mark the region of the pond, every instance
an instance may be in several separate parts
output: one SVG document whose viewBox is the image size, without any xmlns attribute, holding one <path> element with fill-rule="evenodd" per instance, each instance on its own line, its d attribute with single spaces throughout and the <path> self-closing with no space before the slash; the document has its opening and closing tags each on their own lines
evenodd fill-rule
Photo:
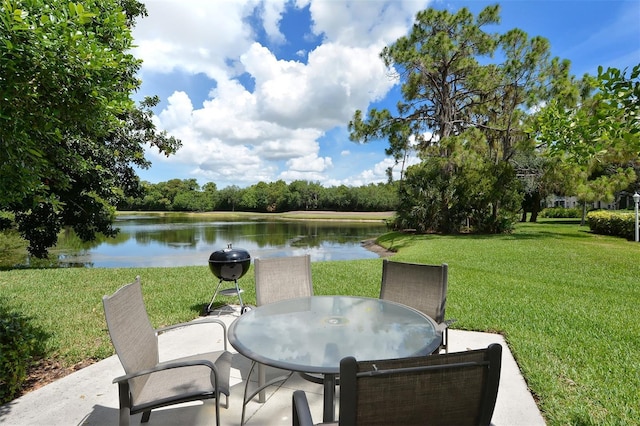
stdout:
<svg viewBox="0 0 640 426">
<path fill-rule="evenodd" d="M 231 243 L 233 247 L 247 250 L 252 258 L 287 256 L 309 254 L 312 261 L 346 260 L 374 258 L 379 256 L 361 245 L 362 240 L 374 238 L 388 232 L 384 222 L 286 221 L 237 221 L 233 222 L 215 221 L 189 216 L 150 215 L 119 215 L 115 224 L 121 230 L 116 238 L 102 238 L 95 242 L 86 244 L 73 243 L 75 238 L 72 234 L 62 237 L 56 250 L 50 253 L 57 256 L 59 266 L 116 268 L 121 267 L 161 267 L 207 265 L 210 253 L 225 248 Z"/>
</svg>

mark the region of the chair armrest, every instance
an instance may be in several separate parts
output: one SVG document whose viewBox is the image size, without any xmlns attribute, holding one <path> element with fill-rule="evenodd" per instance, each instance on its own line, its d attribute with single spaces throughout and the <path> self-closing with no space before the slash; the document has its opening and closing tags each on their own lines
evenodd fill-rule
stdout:
<svg viewBox="0 0 640 426">
<path fill-rule="evenodd" d="M 222 321 L 217 319 L 211 318 L 206 318 L 201 320 L 195 321 L 186 322 L 172 325 L 160 328 L 155 330 L 156 334 L 159 335 L 163 333 L 174 329 L 187 327 L 189 326 L 203 324 L 217 324 L 222 327 L 223 331 L 224 350 L 227 350 L 227 328 L 226 324 Z"/>
<path fill-rule="evenodd" d="M 214 363 L 209 360 L 203 360 L 175 361 L 164 362 L 158 363 L 154 368 L 138 371 L 114 378 L 113 383 L 123 382 L 136 377 L 147 375 L 157 372 L 177 368 L 196 366 L 205 366 L 211 369 L 217 383 L 217 374 L 218 376 L 217 368 Z"/>
<path fill-rule="evenodd" d="M 456 319 L 450 319 L 437 324 L 437 330 L 441 331 L 445 331 L 451 324 L 457 321 Z"/>
<path fill-rule="evenodd" d="M 294 391 L 292 399 L 292 422 L 293 426 L 313 426 L 313 422 L 305 391 L 298 390 Z"/>
</svg>

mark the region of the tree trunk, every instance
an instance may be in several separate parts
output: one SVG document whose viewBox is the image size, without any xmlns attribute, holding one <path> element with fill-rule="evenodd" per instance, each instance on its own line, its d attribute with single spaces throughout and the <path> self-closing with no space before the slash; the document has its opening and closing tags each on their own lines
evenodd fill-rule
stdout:
<svg viewBox="0 0 640 426">
<path fill-rule="evenodd" d="M 534 223 L 537 222 L 537 217 L 540 210 L 540 205 L 541 199 L 540 192 L 536 191 L 536 192 L 532 194 L 531 207 L 531 213 L 530 222 Z"/>
</svg>

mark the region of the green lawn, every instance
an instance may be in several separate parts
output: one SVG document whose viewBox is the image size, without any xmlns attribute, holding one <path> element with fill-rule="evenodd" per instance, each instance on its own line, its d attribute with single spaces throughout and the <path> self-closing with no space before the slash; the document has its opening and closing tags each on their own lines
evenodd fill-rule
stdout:
<svg viewBox="0 0 640 426">
<path fill-rule="evenodd" d="M 637 424 L 640 414 L 640 244 L 617 238 L 593 235 L 577 224 L 547 221 L 537 224 L 519 224 L 513 234 L 496 236 L 448 236 L 388 234 L 381 238 L 381 243 L 398 251 L 394 260 L 449 264 L 449 288 L 447 317 L 457 319 L 454 328 L 498 332 L 504 335 L 548 423 L 552 425 L 577 424 Z M 203 260 L 203 266 L 170 268 L 16 270 L 0 272 L 0 298 L 33 318 L 37 324 L 52 334 L 48 343 L 51 355 L 71 364 L 86 358 L 103 358 L 113 353 L 105 328 L 100 296 L 112 292 L 137 275 L 141 275 L 146 303 L 154 326 L 160 326 L 194 318 L 209 301 L 217 282 Z M 380 283 L 381 259 L 354 261 L 317 262 L 312 264 L 314 286 L 316 294 L 347 294 L 377 297 Z M 255 303 L 253 274 L 251 270 L 240 282 L 246 302 Z"/>
</svg>

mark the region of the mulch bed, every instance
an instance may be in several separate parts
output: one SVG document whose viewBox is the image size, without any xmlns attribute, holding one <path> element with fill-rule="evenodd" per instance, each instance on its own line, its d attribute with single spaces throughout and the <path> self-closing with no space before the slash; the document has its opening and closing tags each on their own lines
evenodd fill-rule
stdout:
<svg viewBox="0 0 640 426">
<path fill-rule="evenodd" d="M 97 362 L 96 360 L 92 359 L 85 360 L 69 367 L 63 367 L 62 363 L 55 359 L 42 359 L 27 372 L 27 378 L 23 384 L 21 393 L 25 394 L 40 388 L 54 381 L 64 377 L 72 373 Z"/>
</svg>

